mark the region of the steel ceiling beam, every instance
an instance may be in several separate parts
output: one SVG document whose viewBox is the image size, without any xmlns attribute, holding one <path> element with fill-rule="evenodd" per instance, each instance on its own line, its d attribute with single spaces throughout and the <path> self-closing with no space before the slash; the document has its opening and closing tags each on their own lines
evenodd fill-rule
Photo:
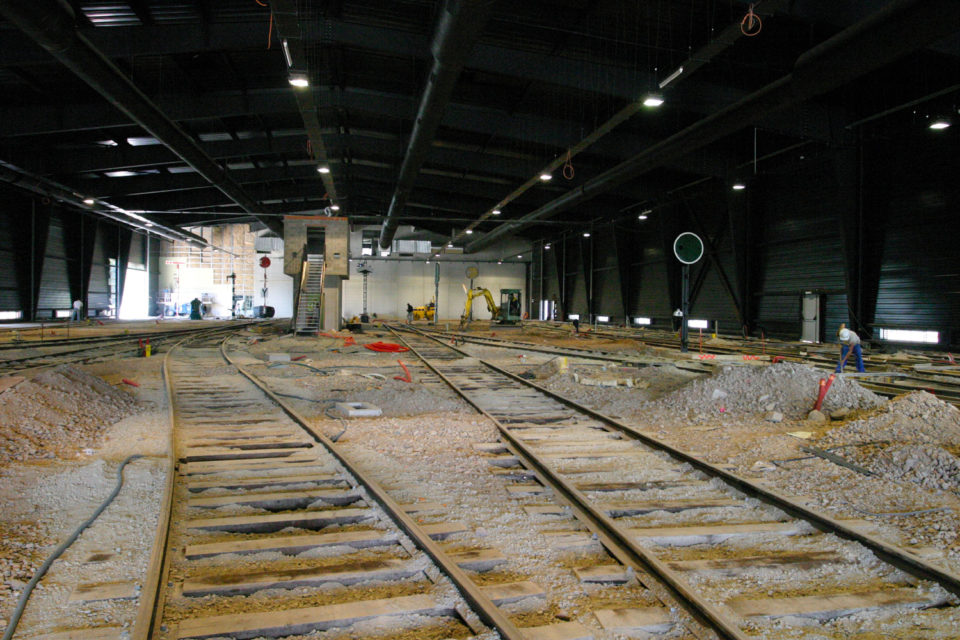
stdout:
<svg viewBox="0 0 960 640">
<path fill-rule="evenodd" d="M 447 0 L 442 11 L 431 49 L 434 61 L 422 94 L 407 148 L 401 166 L 395 190 L 380 234 L 379 243 L 382 248 L 389 248 L 399 223 L 394 219 L 402 212 L 439 127 L 464 64 L 481 35 L 489 18 L 492 3 L 487 0 Z"/>
<path fill-rule="evenodd" d="M 771 83 L 735 104 L 699 121 L 594 178 L 572 191 L 468 244 L 467 251 L 476 251 L 489 245 L 507 234 L 542 218 L 566 211 L 670 161 L 677 160 L 707 145 L 756 122 L 761 117 L 832 90 L 954 33 L 960 21 L 960 3 L 955 0 L 893 0 L 876 13 L 812 48 L 798 58 L 791 73 Z"/>
<path fill-rule="evenodd" d="M 114 106 L 167 146 L 214 185 L 246 211 L 254 215 L 260 211 L 258 204 L 245 193 L 215 161 L 205 154 L 200 145 L 165 114 L 142 92 L 131 82 L 129 78 L 79 33 L 73 19 L 56 0 L 32 0 L 26 3 L 19 0 L 0 0 L 0 14 L 33 39 L 75 74 L 103 96 Z M 270 220 L 268 224 L 277 229 L 276 220 Z"/>
</svg>

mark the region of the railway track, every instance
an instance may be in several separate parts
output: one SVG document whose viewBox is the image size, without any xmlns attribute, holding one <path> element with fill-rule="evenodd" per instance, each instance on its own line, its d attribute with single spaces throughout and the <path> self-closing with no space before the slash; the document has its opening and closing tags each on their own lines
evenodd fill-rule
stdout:
<svg viewBox="0 0 960 640">
<path fill-rule="evenodd" d="M 189 336 L 222 335 L 253 324 L 255 322 L 245 322 L 226 325 L 178 330 L 86 338 L 79 338 L 42 342 L 27 342 L 3 346 L 0 350 L 0 373 L 12 373 L 66 364 L 91 362 L 103 359 L 137 355 L 141 351 L 140 340 L 149 340 L 154 351 L 163 346 L 178 342 Z M 2 352 L 11 349 L 21 349 L 41 350 L 46 352 L 12 358 L 3 357 Z"/>
<path fill-rule="evenodd" d="M 442 379 L 497 424 L 501 438 L 485 447 L 492 465 L 521 465 L 536 475 L 528 490 L 555 496 L 559 503 L 542 507 L 544 513 L 571 509 L 588 521 L 595 534 L 609 541 L 611 552 L 618 562 L 667 585 L 670 593 L 722 638 L 881 637 L 899 625 L 910 625 L 906 638 L 960 637 L 960 612 L 956 606 L 960 577 L 907 550 L 889 545 L 872 535 L 870 522 L 834 519 L 807 507 L 800 498 L 783 495 L 674 449 L 643 432 L 571 402 L 433 338 L 405 331 L 400 338 Z"/>
<path fill-rule="evenodd" d="M 164 368 L 169 392 L 176 467 L 170 478 L 169 513 L 163 520 L 154 573 L 142 604 L 146 633 L 139 637 L 163 639 L 298 637 L 321 631 L 348 637 L 471 638 L 519 640 L 571 640 L 589 637 L 576 622 L 518 627 L 500 607 L 513 601 L 543 596 L 534 583 L 480 584 L 475 576 L 504 560 L 491 550 L 449 551 L 442 540 L 461 529 L 451 520 L 421 526 L 412 515 L 439 507 L 426 504 L 401 505 L 345 457 L 335 445 L 230 354 L 224 339 L 218 346 L 208 337 L 183 343 L 166 354 Z"/>
</svg>

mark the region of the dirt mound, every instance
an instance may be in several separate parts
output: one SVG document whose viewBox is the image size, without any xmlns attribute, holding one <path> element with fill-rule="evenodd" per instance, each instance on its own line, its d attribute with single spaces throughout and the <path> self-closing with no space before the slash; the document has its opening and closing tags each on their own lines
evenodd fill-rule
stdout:
<svg viewBox="0 0 960 640">
<path fill-rule="evenodd" d="M 688 417 L 715 416 L 720 412 L 735 416 L 772 411 L 779 411 L 788 419 L 802 419 L 813 407 L 819 387 L 819 380 L 829 374 L 812 367 L 796 363 L 780 362 L 767 367 L 744 366 L 725 366 L 708 378 L 699 379 L 647 405 L 651 410 L 674 412 Z M 842 408 L 857 409 L 868 409 L 882 406 L 886 400 L 859 386 L 856 382 L 841 377 L 835 380 L 823 404 L 826 411 Z"/>
<path fill-rule="evenodd" d="M 70 365 L 64 365 L 41 373 L 0 394 L 0 464 L 13 460 L 20 462 L 48 458 L 74 458 L 80 449 L 94 446 L 107 426 L 139 410 L 139 405 L 135 399 L 98 378 Z"/>
</svg>

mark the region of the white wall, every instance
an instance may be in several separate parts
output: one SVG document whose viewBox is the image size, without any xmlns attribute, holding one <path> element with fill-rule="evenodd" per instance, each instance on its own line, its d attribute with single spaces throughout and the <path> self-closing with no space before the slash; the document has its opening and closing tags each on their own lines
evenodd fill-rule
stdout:
<svg viewBox="0 0 960 640">
<path fill-rule="evenodd" d="M 435 260 L 426 265 L 424 260 L 387 260 L 366 260 L 372 271 L 368 277 L 368 313 L 397 318 L 405 318 L 407 303 L 417 306 L 428 304 L 434 295 Z M 464 272 L 470 266 L 476 266 L 480 273 L 474 282 L 474 287 L 484 287 L 490 290 L 496 303 L 499 304 L 499 289 L 504 288 L 520 289 L 525 300 L 525 265 L 521 263 L 507 263 L 500 265 L 493 263 L 447 262 L 440 260 L 439 315 L 441 319 L 457 319 L 463 311 L 466 297 L 461 284 L 469 287 L 470 283 Z M 349 318 L 362 312 L 362 288 L 363 276 L 355 271 L 360 260 L 353 258 L 350 279 L 344 283 L 343 316 Z M 476 320 L 491 319 L 483 299 L 474 299 L 473 316 Z"/>
</svg>

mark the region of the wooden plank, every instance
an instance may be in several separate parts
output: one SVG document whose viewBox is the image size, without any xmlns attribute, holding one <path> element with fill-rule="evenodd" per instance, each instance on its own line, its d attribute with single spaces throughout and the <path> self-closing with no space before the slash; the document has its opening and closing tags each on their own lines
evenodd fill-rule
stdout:
<svg viewBox="0 0 960 640">
<path fill-rule="evenodd" d="M 592 630 L 577 622 L 561 622 L 561 623 L 532 627 L 527 627 L 521 628 L 521 632 L 525 640 L 593 640 L 593 634 Z"/>
<path fill-rule="evenodd" d="M 401 506 L 404 512 L 411 514 L 428 512 L 433 511 L 442 511 L 448 508 L 446 505 L 435 502 L 425 502 L 418 502 L 402 505 Z"/>
<path fill-rule="evenodd" d="M 344 524 L 358 522 L 375 517 L 371 509 L 347 508 L 274 514 L 261 514 L 250 516 L 238 516 L 211 518 L 191 519 L 186 522 L 188 528 L 212 531 L 225 531 L 239 533 L 255 533 L 274 532 L 289 527 L 308 529 L 319 529 L 332 524 Z"/>
<path fill-rule="evenodd" d="M 469 551 L 450 553 L 448 555 L 455 563 L 463 569 L 475 571 L 487 571 L 492 569 L 499 565 L 507 562 L 507 558 L 498 550 L 494 549 L 479 549 Z"/>
<path fill-rule="evenodd" d="M 432 596 L 421 594 L 376 600 L 356 601 L 340 604 L 274 611 L 231 614 L 184 620 L 179 623 L 176 636 L 178 640 L 196 640 L 220 636 L 226 636 L 242 640 L 259 637 L 283 637 L 348 626 L 357 622 L 374 619 L 407 615 L 451 616 L 455 613 L 451 606 L 438 603 Z"/>
<path fill-rule="evenodd" d="M 124 636 L 125 630 L 121 627 L 112 627 L 106 627 L 68 630 L 50 633 L 44 633 L 41 637 L 45 640 L 119 640 Z"/>
<path fill-rule="evenodd" d="M 268 477 L 234 479 L 228 478 L 203 480 L 195 479 L 188 479 L 185 483 L 188 490 L 192 492 L 199 492 L 213 488 L 236 490 L 242 489 L 246 490 L 263 488 L 278 485 L 309 484 L 346 484 L 342 477 L 334 473 L 317 473 L 303 474 L 301 469 L 291 468 L 292 475 L 280 475 Z"/>
<path fill-rule="evenodd" d="M 800 535 L 808 531 L 801 521 L 783 522 L 731 524 L 722 524 L 680 527 L 634 528 L 628 529 L 628 533 L 635 537 L 662 545 L 679 546 L 688 546 L 698 544 L 711 544 L 718 543 L 733 537 L 768 534 L 783 535 Z"/>
<path fill-rule="evenodd" d="M 531 505 L 523 508 L 528 515 L 540 515 L 565 516 L 570 513 L 563 507 L 556 505 Z"/>
<path fill-rule="evenodd" d="M 305 470 L 305 465 L 314 464 L 319 465 L 323 464 L 316 456 L 298 453 L 281 459 L 251 460 L 229 460 L 205 462 L 189 462 L 179 464 L 180 475 L 210 474 L 231 471 L 244 471 L 248 470 L 267 471 L 288 469 L 298 467 Z"/>
<path fill-rule="evenodd" d="M 317 501 L 335 505 L 344 505 L 354 503 L 361 499 L 360 493 L 335 489 L 313 489 L 308 490 L 262 493 L 250 493 L 203 497 L 189 497 L 186 506 L 200 508 L 215 508 L 230 505 L 243 505 L 272 510 L 302 509 Z"/>
<path fill-rule="evenodd" d="M 72 591 L 68 599 L 69 602 L 88 602 L 104 600 L 118 600 L 133 599 L 139 596 L 137 586 L 134 582 L 113 582 L 96 584 L 92 583 L 80 584 Z"/>
<path fill-rule="evenodd" d="M 456 521 L 431 524 L 425 524 L 421 525 L 421 529 L 431 538 L 435 540 L 443 539 L 451 535 L 468 531 L 468 527 L 462 522 Z"/>
<path fill-rule="evenodd" d="M 533 597 L 542 598 L 546 596 L 545 591 L 536 584 L 530 581 L 515 582 L 481 586 L 480 588 L 497 606 Z"/>
<path fill-rule="evenodd" d="M 548 488 L 538 483 L 519 483 L 506 486 L 506 490 L 509 495 L 514 496 L 537 495 L 547 492 Z"/>
<path fill-rule="evenodd" d="M 668 563 L 670 567 L 678 571 L 694 571 L 732 577 L 754 569 L 806 569 L 813 568 L 827 564 L 847 564 L 846 559 L 836 553 L 827 551 L 811 551 L 809 552 L 786 553 L 774 555 L 758 555 L 698 560 L 672 561 Z"/>
<path fill-rule="evenodd" d="M 625 566 L 617 564 L 612 564 L 608 565 L 600 565 L 574 569 L 574 573 L 581 582 L 588 583 L 617 584 L 623 584 L 630 581 L 631 577 Z"/>
<path fill-rule="evenodd" d="M 662 481 L 613 482 L 580 483 L 576 486 L 580 491 L 595 492 L 610 492 L 634 490 L 641 491 L 646 491 L 656 489 L 665 489 L 698 484 L 707 484 L 703 482 L 688 480 L 666 480 Z"/>
<path fill-rule="evenodd" d="M 182 462 L 203 462 L 227 460 L 249 460 L 269 458 L 284 458 L 292 456 L 298 450 L 289 448 L 263 449 L 240 449 L 230 448 L 222 449 L 202 448 L 197 450 L 188 450 L 180 454 L 178 459 Z"/>
<path fill-rule="evenodd" d="M 946 598 L 930 595 L 924 595 L 912 588 L 896 588 L 885 590 L 878 590 L 857 594 L 842 594 L 760 598 L 736 598 L 726 601 L 727 605 L 740 616 L 751 617 L 778 618 L 788 616 L 800 616 L 826 620 L 866 610 L 897 606 L 922 607 L 933 606 L 945 602 Z"/>
<path fill-rule="evenodd" d="M 577 549 L 597 545 L 599 544 L 598 540 L 589 532 L 575 531 L 545 531 L 540 533 L 547 538 L 548 544 L 557 549 Z"/>
<path fill-rule="evenodd" d="M 8 389 L 12 388 L 19 384 L 25 380 L 25 378 L 20 376 L 10 375 L 12 376 L 6 376 L 0 377 L 0 394 Z"/>
<path fill-rule="evenodd" d="M 313 548 L 344 545 L 359 548 L 397 544 L 397 534 L 375 530 L 354 531 L 304 535 L 269 537 L 262 537 L 252 540 L 246 540 L 188 545 L 184 552 L 186 558 L 193 559 L 232 553 L 239 554 L 251 554 L 265 552 L 280 552 L 290 556 Z"/>
<path fill-rule="evenodd" d="M 605 609 L 593 611 L 603 629 L 616 633 L 623 633 L 643 631 L 649 633 L 663 633 L 669 631 L 674 626 L 668 609 L 661 607 L 642 607 L 638 608 L 627 608 Z"/>
<path fill-rule="evenodd" d="M 220 595 L 224 596 L 245 595 L 266 589 L 293 589 L 298 587 L 337 583 L 344 585 L 349 585 L 368 580 L 394 580 L 408 578 L 422 573 L 422 569 L 418 569 L 403 561 L 394 559 L 349 562 L 317 568 L 306 568 L 277 571 L 262 571 L 244 574 L 236 573 L 195 577 L 182 582 L 182 594 L 186 597 L 201 597 L 207 595 Z"/>
<path fill-rule="evenodd" d="M 660 511 L 674 513 L 687 510 L 726 507 L 744 507 L 748 506 L 745 501 L 728 498 L 698 499 L 665 500 L 642 502 L 606 503 L 599 505 L 608 515 L 615 518 L 645 514 Z"/>
</svg>

